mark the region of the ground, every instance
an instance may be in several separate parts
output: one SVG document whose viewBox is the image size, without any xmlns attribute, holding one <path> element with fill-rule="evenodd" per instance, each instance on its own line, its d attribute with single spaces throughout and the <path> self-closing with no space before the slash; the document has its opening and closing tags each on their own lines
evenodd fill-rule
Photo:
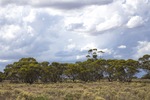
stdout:
<svg viewBox="0 0 150 100">
<path fill-rule="evenodd" d="M 149 81 L 135 81 L 130 83 L 114 82 L 103 81 L 105 80 L 98 82 L 87 82 L 89 83 L 79 82 L 74 83 L 72 82 L 59 83 L 39 84 L 31 84 L 33 85 L 27 84 L 17 84 L 11 83 L 11 84 L 7 82 L 0 83 L 0 100 L 150 100 L 150 85 Z"/>
</svg>

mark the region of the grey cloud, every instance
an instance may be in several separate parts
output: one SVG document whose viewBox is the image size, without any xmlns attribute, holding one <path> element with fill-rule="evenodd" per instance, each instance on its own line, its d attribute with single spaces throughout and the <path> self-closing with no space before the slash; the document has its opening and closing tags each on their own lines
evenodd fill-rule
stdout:
<svg viewBox="0 0 150 100">
<path fill-rule="evenodd" d="M 36 0 L 38 1 L 32 0 L 29 1 L 25 0 L 20 0 L 22 1 L 18 0 L 1 0 L 0 4 L 2 5 L 6 5 L 11 3 L 19 5 L 28 5 L 38 7 L 51 7 L 61 9 L 66 9 L 68 10 L 73 9 L 77 9 L 85 6 L 92 5 L 103 5 L 108 4 L 113 2 L 113 0 L 81 0 L 83 1 L 78 0 L 74 0 L 68 1 L 69 0 L 65 1 L 66 0 L 61 1 L 55 0 L 52 1 L 48 0 Z"/>
<path fill-rule="evenodd" d="M 3 31 L 3 27 L 12 25 L 20 27 L 21 30 L 18 30 L 12 33 L 11 28 L 10 31 L 11 35 L 15 34 L 15 38 L 11 39 L 4 38 L 0 37 L 0 59 L 5 59 L 11 62 L 2 63 L 0 66 L 4 66 L 8 63 L 15 61 L 23 57 L 27 57 L 31 56 L 37 58 L 41 61 L 45 60 L 47 61 L 70 62 L 74 62 L 77 60 L 76 57 L 78 55 L 86 55 L 88 51 L 79 51 L 83 48 L 88 44 L 93 43 L 94 46 L 101 49 L 108 48 L 109 50 L 113 50 L 111 54 L 106 54 L 102 57 L 110 59 L 116 56 L 122 55 L 119 57 L 126 58 L 131 58 L 137 51 L 133 48 L 137 47 L 138 43 L 137 41 L 150 41 L 150 33 L 149 35 L 150 29 L 150 23 L 149 16 L 150 14 L 149 9 L 149 5 L 142 5 L 142 0 L 140 1 L 140 5 L 137 6 L 137 9 L 132 10 L 123 8 L 121 4 L 117 2 L 120 0 L 114 0 L 102 1 L 98 0 L 94 1 L 86 0 L 79 1 L 79 0 L 67 2 L 58 2 L 58 0 L 54 1 L 41 0 L 38 4 L 32 1 L 22 0 L 23 1 L 17 0 L 1 0 L 1 5 L 5 5 L 10 4 L 9 6 L 0 7 L 3 13 L 0 12 L 0 29 L 1 33 L 0 34 L 6 37 L 6 32 L 10 29 L 5 28 L 5 31 Z M 104 22 L 109 20 L 114 14 L 114 12 L 120 16 L 121 24 L 108 28 L 107 25 L 101 30 L 96 30 L 96 26 Z M 126 25 L 129 20 L 132 16 L 141 16 L 144 21 L 142 25 L 138 27 L 128 28 Z M 59 10 L 60 14 L 53 13 L 53 11 L 48 13 L 44 7 L 51 7 L 55 8 L 64 9 L 75 9 L 72 11 L 62 12 Z M 113 2 L 112 4 L 105 6 L 94 6 L 90 7 L 80 10 L 74 10 L 78 8 L 84 7 L 90 5 L 95 5 L 108 4 L 110 3 Z M 23 20 L 25 16 L 32 19 L 29 13 L 33 11 L 35 18 L 31 21 Z M 67 46 L 73 44 L 75 45 L 74 49 L 66 50 Z M 128 47 L 125 49 L 118 49 L 118 46 L 123 44 Z M 19 5 L 30 5 L 33 7 L 27 6 L 23 6 L 22 10 L 18 12 L 20 6 L 16 6 Z M 66 26 L 70 27 L 70 31 L 66 30 Z M 67 18 L 71 17 L 71 19 L 65 22 L 65 19 L 69 19 Z M 107 24 L 109 25 L 113 25 L 117 22 Z M 34 9 L 34 7 L 42 7 L 44 8 L 38 8 Z M 18 4 L 16 5 L 10 5 L 13 3 Z M 69 38 L 73 41 L 68 42 Z M 20 12 L 22 12 L 22 16 L 20 16 Z M 81 30 L 84 32 L 77 32 Z M 124 6 L 127 4 L 124 2 Z M 28 30 L 30 27 L 31 31 Z M 34 0 L 35 1 L 39 0 Z"/>
<path fill-rule="evenodd" d="M 85 0 L 87 1 L 83 0 L 84 1 L 75 0 L 77 1 L 63 2 L 59 2 L 61 1 L 54 3 L 56 2 L 44 4 L 43 2 L 43 5 L 36 5 L 39 6 L 45 6 L 43 7 L 47 6 L 46 7 L 50 6 L 51 8 L 51 6 L 55 8 L 64 9 L 74 9 L 79 8 L 90 5 L 103 5 L 108 4 L 114 2 L 111 0 L 93 0 L 95 1 L 91 0 Z"/>
<path fill-rule="evenodd" d="M 78 54 L 82 55 L 87 53 L 87 51 L 85 50 L 82 51 L 78 50 L 74 50 L 70 51 L 58 51 L 55 55 L 55 56 L 60 57 L 66 57 L 77 56 Z"/>
<path fill-rule="evenodd" d="M 115 50 L 116 54 L 121 55 L 122 55 L 122 58 L 127 58 L 125 59 L 131 58 L 136 59 L 132 56 L 135 55 L 137 53 L 137 49 L 136 48 L 138 44 L 138 41 L 150 41 L 150 35 L 149 33 L 150 31 L 148 27 L 150 25 L 143 27 L 139 27 L 132 29 L 125 30 L 124 29 L 123 34 L 119 34 L 117 39 L 115 43 L 114 42 L 115 46 L 114 44 L 113 49 Z M 117 45 L 120 45 L 123 44 L 127 46 L 129 48 L 123 49 L 119 49 L 118 50 Z"/>
<path fill-rule="evenodd" d="M 87 54 L 87 51 L 85 50 L 82 51 L 78 50 L 73 50 L 71 51 L 59 51 L 55 53 L 55 61 L 53 58 L 53 61 L 66 62 L 70 63 L 74 63 L 74 62 L 78 61 L 77 56 L 80 55 L 86 55 Z M 81 61 L 86 60 L 86 56 L 85 57 L 85 58 L 79 60 Z"/>
<path fill-rule="evenodd" d="M 43 12 L 42 13 L 38 12 L 37 11 L 35 19 L 32 23 L 31 21 L 30 23 L 23 20 L 23 16 L 18 19 L 20 19 L 22 23 L 18 22 L 17 23 L 18 18 L 10 20 L 7 20 L 7 17 L 5 17 L 5 14 L 0 18 L 5 19 L 0 22 L 1 29 L 0 27 L 0 36 L 4 36 L 8 38 L 4 38 L 0 37 L 0 48 L 1 50 L 0 55 L 0 59 L 14 60 L 19 59 L 23 57 L 38 57 L 44 53 L 50 51 L 50 47 L 52 43 L 53 42 L 59 37 L 59 33 L 58 28 L 59 30 L 61 26 L 57 24 L 63 19 L 58 16 L 53 16 Z M 20 31 L 15 31 L 13 34 L 12 31 L 13 27 L 17 27 L 16 26 L 20 28 L 22 30 Z M 12 35 L 15 34 L 15 38 L 9 39 L 9 36 L 10 35 Z M 10 26 L 14 26 L 9 30 L 6 28 Z M 28 31 L 28 27 L 32 28 L 32 31 Z M 11 32 L 6 36 L 6 34 L 7 32 Z M 2 30 L 3 27 L 6 27 Z M 26 16 L 28 16 L 29 15 L 24 15 Z M 30 10 L 29 11 L 30 13 Z M 16 23 L 13 23 L 14 22 Z"/>
<path fill-rule="evenodd" d="M 58 62 L 59 61 L 61 63 L 67 63 L 65 62 L 70 63 L 74 63 L 78 60 L 76 60 L 76 56 L 70 56 L 72 57 L 59 58 L 59 57 L 54 59 L 50 59 L 50 62 Z"/>
<path fill-rule="evenodd" d="M 1 54 L 0 57 L 2 59 L 13 60 L 23 57 L 25 57 L 25 54 L 23 54 L 16 52 L 12 51 L 11 53 L 11 51 L 7 51 L 7 55 L 5 52 L 5 54 Z"/>
<path fill-rule="evenodd" d="M 73 56 L 75 52 L 62 51 L 60 51 L 56 53 L 55 56 L 62 57 L 64 57 Z"/>
<path fill-rule="evenodd" d="M 49 33 L 51 37 L 49 38 L 52 38 L 52 36 L 56 38 L 57 38 L 58 34 L 56 32 L 57 29 L 62 27 L 60 26 L 62 25 L 58 25 L 59 21 L 61 24 L 61 22 L 63 18 L 60 16 L 56 16 L 50 15 L 44 12 L 41 12 L 36 15 L 36 20 L 34 21 L 30 24 L 28 25 L 31 25 L 34 29 L 39 35 L 42 34 L 47 36 Z"/>
<path fill-rule="evenodd" d="M 14 4 L 25 5 L 29 3 L 25 0 L 0 0 L 0 5 L 5 5 L 12 4 L 12 3 Z"/>
<path fill-rule="evenodd" d="M 72 31 L 81 30 L 79 29 L 84 30 L 85 28 L 83 25 L 83 23 L 78 23 L 76 24 L 72 24 L 67 27 L 67 30 Z"/>
<path fill-rule="evenodd" d="M 4 71 L 2 70 L 4 69 L 6 65 L 10 64 L 14 61 L 10 60 L 6 62 L 0 62 L 0 71 Z"/>
</svg>

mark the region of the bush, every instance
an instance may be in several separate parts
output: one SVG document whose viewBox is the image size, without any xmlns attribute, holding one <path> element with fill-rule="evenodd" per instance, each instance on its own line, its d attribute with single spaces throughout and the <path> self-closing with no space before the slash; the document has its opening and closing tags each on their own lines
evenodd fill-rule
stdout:
<svg viewBox="0 0 150 100">
<path fill-rule="evenodd" d="M 147 74 L 140 78 L 143 79 L 150 79 L 150 73 Z"/>
</svg>

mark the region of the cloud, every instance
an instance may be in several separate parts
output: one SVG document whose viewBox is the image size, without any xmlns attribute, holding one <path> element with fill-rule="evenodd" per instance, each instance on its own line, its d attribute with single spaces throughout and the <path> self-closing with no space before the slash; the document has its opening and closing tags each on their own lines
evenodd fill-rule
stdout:
<svg viewBox="0 0 150 100">
<path fill-rule="evenodd" d="M 140 26 L 144 24 L 144 22 L 142 18 L 143 17 L 138 16 L 135 16 L 131 17 L 132 18 L 128 21 L 127 26 L 129 28 L 134 28 Z"/>
<path fill-rule="evenodd" d="M 120 49 L 125 49 L 127 47 L 125 45 L 121 45 L 117 47 Z"/>
<path fill-rule="evenodd" d="M 86 59 L 86 55 L 77 55 L 76 58 L 77 60 L 81 60 Z"/>
<path fill-rule="evenodd" d="M 57 60 L 58 62 L 58 60 L 62 62 L 75 62 L 80 59 L 81 60 L 85 60 L 86 58 L 86 56 L 85 56 L 87 53 L 87 51 L 86 51 L 73 50 L 69 51 L 59 51 L 55 53 L 55 58 L 53 58 L 53 60 Z M 63 56 L 63 60 L 62 58 Z M 79 56 L 79 54 L 80 54 L 80 55 Z"/>
<path fill-rule="evenodd" d="M 66 49 L 67 50 L 71 50 L 75 48 L 77 46 L 74 44 L 69 44 Z"/>
<path fill-rule="evenodd" d="M 17 0 L 1 0 L 0 4 L 3 5 L 11 4 L 24 5 L 28 5 L 38 7 L 49 7 L 61 9 L 69 9 L 67 10 L 73 9 L 77 9 L 85 6 L 92 5 L 103 5 L 108 4 L 113 2 L 113 0 L 93 0 L 95 1 L 91 0 L 81 0 L 83 1 L 77 0 L 60 0 L 62 1 L 58 0 L 50 0 L 52 1 L 48 0 L 35 0 L 37 1 L 33 0 L 28 1 L 26 0 L 21 0 L 23 1 Z"/>
<path fill-rule="evenodd" d="M 8 62 L 8 60 L 2 60 L 4 59 L 1 60 L 0 58 L 0 62 L 4 63 L 2 62 Z"/>
<path fill-rule="evenodd" d="M 112 29 L 118 27 L 122 24 L 122 20 L 120 15 L 116 14 L 115 14 L 109 19 L 108 19 L 104 22 L 97 25 L 96 28 L 97 31 L 104 31 Z"/>
<path fill-rule="evenodd" d="M 117 0 L 115 2 L 114 0 L 111 4 L 102 6 L 89 6 L 76 12 L 75 11 L 75 15 L 65 17 L 65 25 L 67 30 L 75 32 L 86 33 L 93 35 L 97 35 L 107 33 L 111 31 L 111 33 L 120 32 L 118 31 L 124 32 L 132 28 L 137 28 L 140 26 L 144 26 L 148 24 L 149 20 L 148 16 L 150 16 L 150 11 L 147 9 L 150 9 L 149 2 L 145 2 L 142 0 L 134 0 L 133 2 L 129 0 L 126 0 L 125 2 Z"/>
<path fill-rule="evenodd" d="M 0 27 L 1 25 L 0 32 L 0 48 L 1 50 L 0 55 L 0 59 L 4 59 L 4 58 L 12 60 L 13 59 L 17 59 L 22 57 L 31 56 L 37 56 L 40 54 L 49 50 L 49 46 L 53 40 L 50 39 L 57 39 L 55 38 L 59 35 L 57 34 L 55 34 L 57 29 L 55 28 L 60 28 L 57 25 L 57 21 L 59 21 L 61 20 L 59 16 L 56 16 L 50 15 L 47 13 L 41 12 L 30 7 L 25 7 L 25 9 L 21 9 L 24 7 L 19 7 L 15 5 L 9 5 L 5 7 L 0 7 L 2 11 L 1 13 L 0 11 L 0 18 L 1 18 L 3 22 L 0 21 Z M 56 21 L 52 23 L 52 19 Z M 45 22 L 47 21 L 51 21 L 50 23 Z M 45 21 L 43 19 L 44 17 Z"/>
<path fill-rule="evenodd" d="M 118 59 L 122 58 L 122 55 L 114 55 L 114 58 L 118 58 Z"/>
<path fill-rule="evenodd" d="M 21 29 L 18 25 L 14 26 L 16 25 L 6 25 L 0 28 L 0 40 L 5 40 L 3 41 L 7 40 L 5 41 L 11 41 L 16 39 L 18 35 L 19 36 L 18 32 L 19 34 L 21 30 Z"/>
<path fill-rule="evenodd" d="M 85 27 L 84 27 L 83 23 L 76 23 L 72 24 L 71 23 L 68 27 L 67 25 L 67 30 L 72 31 L 76 31 L 80 32 L 81 30 L 81 32 L 84 31 Z"/>
<path fill-rule="evenodd" d="M 106 48 L 104 49 L 100 49 L 97 51 L 102 51 L 107 54 L 110 55 L 112 54 L 113 50 Z"/>
<path fill-rule="evenodd" d="M 138 41 L 138 44 L 136 48 L 135 47 L 136 53 L 134 54 L 134 58 L 138 58 L 141 57 L 146 54 L 150 54 L 150 42 L 146 41 Z"/>
<path fill-rule="evenodd" d="M 34 10 L 31 10 L 29 14 L 27 16 L 23 17 L 23 21 L 31 23 L 35 20 L 36 14 Z"/>
<path fill-rule="evenodd" d="M 90 43 L 86 45 L 80 49 L 82 51 L 92 49 L 97 48 L 96 44 L 92 43 Z"/>
<path fill-rule="evenodd" d="M 147 0 L 81 0 L 58 0 L 29 0 L 31 1 L 23 0 L 0 0 L 0 50 L 0 59 L 1 61 L 0 66 L 3 66 L 7 64 L 17 60 L 23 57 L 35 57 L 39 61 L 47 61 L 74 62 L 78 59 L 79 60 L 86 60 L 85 56 L 88 50 L 92 48 L 98 48 L 98 50 L 102 50 L 106 53 L 103 54 L 104 58 L 124 58 L 126 59 L 140 56 L 145 53 L 149 53 L 150 52 L 145 48 L 149 48 L 150 34 L 150 2 Z M 124 48 L 128 47 L 128 49 Z M 7 62 L 3 61 L 7 60 Z"/>
</svg>

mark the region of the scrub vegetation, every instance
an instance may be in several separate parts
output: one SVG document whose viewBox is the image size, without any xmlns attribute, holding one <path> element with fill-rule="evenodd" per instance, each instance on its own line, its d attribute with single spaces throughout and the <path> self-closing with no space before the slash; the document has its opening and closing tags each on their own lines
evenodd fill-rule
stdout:
<svg viewBox="0 0 150 100">
<path fill-rule="evenodd" d="M 11 83 L 11 84 L 6 82 L 0 83 L 0 99 L 3 100 L 149 100 L 150 96 L 150 84 L 146 82 L 148 82 L 148 80 L 142 80 L 138 79 L 140 80 L 132 80 L 134 81 L 129 83 L 127 82 L 109 82 L 106 80 L 102 80 L 99 82 L 79 82 L 73 83 L 75 82 L 70 82 L 43 84 L 31 84 L 33 85 L 27 84 L 17 84 Z"/>
</svg>

